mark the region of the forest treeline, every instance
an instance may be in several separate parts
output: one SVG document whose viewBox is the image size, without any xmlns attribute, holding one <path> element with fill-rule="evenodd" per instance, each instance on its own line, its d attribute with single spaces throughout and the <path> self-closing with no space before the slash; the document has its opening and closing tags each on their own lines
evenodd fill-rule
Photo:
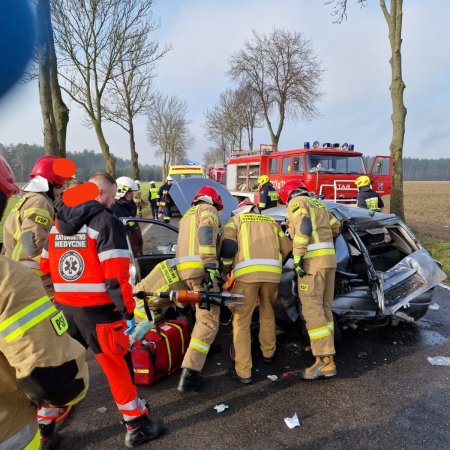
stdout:
<svg viewBox="0 0 450 450">
<path fill-rule="evenodd" d="M 20 143 L 15 145 L 6 145 L 0 144 L 0 152 L 7 160 L 11 166 L 18 181 L 24 181 L 28 180 L 28 176 L 32 169 L 34 164 L 39 157 L 44 155 L 44 148 L 38 145 L 24 144 Z M 101 153 L 96 153 L 92 150 L 84 150 L 80 152 L 67 152 L 67 157 L 75 162 L 77 167 L 76 175 L 78 180 L 86 181 L 91 174 L 100 170 L 105 170 L 105 166 L 103 157 Z M 140 168 L 140 176 L 142 181 L 148 181 L 153 180 L 158 181 L 162 179 L 162 167 L 158 165 L 145 165 L 139 164 Z M 117 176 L 132 176 L 131 160 L 116 157 Z"/>
</svg>

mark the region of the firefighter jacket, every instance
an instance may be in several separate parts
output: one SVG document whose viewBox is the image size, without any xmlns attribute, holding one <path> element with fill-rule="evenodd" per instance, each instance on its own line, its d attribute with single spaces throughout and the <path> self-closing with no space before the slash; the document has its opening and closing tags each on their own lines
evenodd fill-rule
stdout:
<svg viewBox="0 0 450 450">
<path fill-rule="evenodd" d="M 132 294 L 132 287 L 129 280 L 130 255 L 123 226 L 108 208 L 93 200 L 72 208 L 63 206 L 59 212 L 54 226 L 50 232 L 48 244 L 44 249 L 41 260 L 41 271 L 51 274 L 55 290 L 55 302 L 69 306 L 80 307 L 114 304 L 121 315 L 128 320 L 132 318 L 135 304 Z"/>
<path fill-rule="evenodd" d="M 17 203 L 8 216 L 4 225 L 4 244 L 6 256 L 34 270 L 38 275 L 42 275 L 39 270 L 39 263 L 41 256 L 42 250 L 46 241 L 54 220 L 55 210 L 51 200 L 45 193 L 26 193 L 22 199 Z"/>
<path fill-rule="evenodd" d="M 127 200 L 123 197 L 122 199 L 116 200 L 112 206 L 111 209 L 115 216 L 119 218 L 124 217 L 136 217 L 137 213 L 137 207 L 136 203 L 132 200 Z"/>
<path fill-rule="evenodd" d="M 39 435 L 36 417 L 36 406 L 44 403 L 56 406 L 64 406 L 77 403 L 83 399 L 88 387 L 88 371 L 84 347 L 66 333 L 68 326 L 63 313 L 58 311 L 46 295 L 39 278 L 30 275 L 29 270 L 3 256 L 0 256 L 0 416 L 0 449 L 23 449 L 31 442 L 30 448 L 39 448 Z"/>
<path fill-rule="evenodd" d="M 158 193 L 159 202 L 160 206 L 173 205 L 173 201 L 170 196 L 169 192 L 171 187 L 172 186 L 167 183 L 165 183 L 159 188 Z"/>
<path fill-rule="evenodd" d="M 221 237 L 220 250 L 221 262 L 225 272 L 229 271 L 233 266 L 233 275 L 235 279 L 244 282 L 266 282 L 279 283 L 282 271 L 283 262 L 292 250 L 291 242 L 273 218 L 255 213 L 248 213 L 233 216 L 225 226 Z"/>
<path fill-rule="evenodd" d="M 262 210 L 274 207 L 276 207 L 278 202 L 278 194 L 276 190 L 270 182 L 265 183 L 260 190 L 260 199 L 258 205 L 259 209 Z"/>
<path fill-rule="evenodd" d="M 136 191 L 133 196 L 133 200 L 136 206 L 138 211 L 144 207 L 145 207 L 146 203 L 142 198 L 142 194 L 141 191 Z"/>
<path fill-rule="evenodd" d="M 159 189 L 155 187 L 152 187 L 149 189 L 148 198 L 149 203 L 150 201 L 159 199 Z"/>
<path fill-rule="evenodd" d="M 136 293 L 141 291 L 148 292 L 165 292 L 172 290 L 188 289 L 185 283 L 181 281 L 177 273 L 175 265 L 176 263 L 175 258 L 158 263 L 155 267 L 142 281 L 137 284 L 133 291 Z M 147 297 L 146 300 L 151 310 L 159 309 L 173 305 L 169 300 L 163 299 L 159 299 L 156 297 Z M 139 322 L 147 318 L 143 301 L 139 299 L 136 306 L 135 312 L 136 321 Z"/>
<path fill-rule="evenodd" d="M 179 226 L 179 232 L 177 245 L 176 262 L 177 271 L 181 280 L 185 280 L 202 277 L 204 274 L 205 266 L 208 268 L 218 267 L 216 246 L 219 227 L 219 215 L 217 210 L 213 205 L 201 202 L 196 205 L 191 207 L 184 215 L 180 221 Z"/>
<path fill-rule="evenodd" d="M 372 211 L 380 211 L 384 207 L 384 203 L 379 194 L 368 186 L 365 186 L 360 188 L 357 198 L 357 206 L 368 209 Z"/>
<path fill-rule="evenodd" d="M 340 223 L 328 210 L 322 201 L 306 196 L 301 196 L 292 198 L 287 207 L 287 221 L 291 237 L 293 241 L 293 256 L 300 256 L 303 260 L 303 268 L 310 274 L 315 274 L 317 269 L 336 267 L 336 259 L 333 238 L 339 235 Z"/>
</svg>

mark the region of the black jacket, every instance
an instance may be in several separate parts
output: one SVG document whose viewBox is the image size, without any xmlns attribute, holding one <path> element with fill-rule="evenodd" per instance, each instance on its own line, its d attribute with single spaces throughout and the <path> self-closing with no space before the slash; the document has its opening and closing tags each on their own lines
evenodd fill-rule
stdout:
<svg viewBox="0 0 450 450">
<path fill-rule="evenodd" d="M 369 186 L 365 186 L 360 188 L 357 198 L 357 206 L 368 209 L 374 211 L 380 211 L 384 207 L 384 203 L 379 194 L 375 191 Z"/>
<path fill-rule="evenodd" d="M 116 200 L 111 209 L 114 215 L 119 218 L 124 217 L 137 217 L 137 207 L 136 203 L 132 200 L 127 200 L 123 198 L 122 199 Z"/>
<path fill-rule="evenodd" d="M 271 208 L 277 206 L 278 198 L 278 194 L 276 190 L 270 182 L 268 182 L 261 187 L 260 194 L 260 200 L 258 206 L 260 210 Z"/>
</svg>

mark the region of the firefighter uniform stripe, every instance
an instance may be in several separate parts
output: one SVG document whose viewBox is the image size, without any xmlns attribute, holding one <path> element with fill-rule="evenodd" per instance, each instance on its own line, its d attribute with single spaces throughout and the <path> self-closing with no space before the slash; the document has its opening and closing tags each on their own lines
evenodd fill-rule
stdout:
<svg viewBox="0 0 450 450">
<path fill-rule="evenodd" d="M 295 217 L 299 215 L 299 214 L 303 215 L 308 216 L 308 212 L 307 209 L 303 208 L 301 208 L 297 209 L 297 210 L 293 212 L 293 217 Z"/>
<path fill-rule="evenodd" d="M 315 340 L 323 338 L 327 336 L 330 336 L 331 334 L 330 330 L 327 324 L 327 326 L 314 329 L 310 330 L 308 330 L 308 335 L 309 333 L 310 340 Z"/>
<path fill-rule="evenodd" d="M 16 313 L 0 324 L 0 335 L 8 342 L 10 342 L 17 338 L 49 316 L 57 311 L 55 307 L 48 296 L 44 296 Z"/>
<path fill-rule="evenodd" d="M 282 265 L 281 261 L 275 259 L 271 259 L 267 258 L 268 259 L 252 259 L 247 261 L 243 261 L 235 265 L 235 270 L 238 270 L 246 267 L 258 265 L 269 266 L 274 266 L 281 269 Z"/>
<path fill-rule="evenodd" d="M 294 237 L 293 241 L 295 244 L 304 245 L 308 245 L 309 239 L 309 237 L 302 236 L 296 235 L 294 235 Z"/>
<path fill-rule="evenodd" d="M 307 247 L 307 251 L 311 251 L 321 249 L 334 249 L 334 244 L 331 242 L 317 242 L 319 243 L 309 244 Z"/>
<path fill-rule="evenodd" d="M 249 237 L 248 239 L 248 228 L 246 223 L 242 223 L 241 228 L 241 237 L 242 241 L 243 259 L 245 260 L 250 260 Z"/>
<path fill-rule="evenodd" d="M 136 373 L 150 373 L 150 370 L 148 369 L 135 369 L 134 367 L 133 372 Z"/>
<path fill-rule="evenodd" d="M 190 342 L 189 347 L 202 353 L 206 355 L 207 355 L 210 347 L 210 345 L 205 342 L 195 338 L 191 338 Z"/>
<path fill-rule="evenodd" d="M 282 267 L 276 267 L 264 265 L 252 265 L 252 266 L 245 268 L 240 269 L 233 272 L 235 278 L 237 278 L 244 275 L 256 272 L 266 272 L 280 274 L 281 276 L 282 271 Z"/>
<path fill-rule="evenodd" d="M 106 292 L 106 288 L 105 283 L 73 283 L 69 284 L 61 283 L 55 283 L 54 286 L 55 292 Z"/>
<path fill-rule="evenodd" d="M 216 255 L 216 247 L 214 246 L 199 246 L 199 253 L 202 254 L 207 254 Z"/>
<path fill-rule="evenodd" d="M 315 257 L 329 255 L 334 255 L 335 253 L 334 247 L 333 249 L 322 249 L 316 250 L 309 252 L 307 252 L 303 258 L 305 259 Z"/>
<path fill-rule="evenodd" d="M 330 331 L 333 332 L 334 330 L 334 322 L 327 322 L 327 325 Z"/>
<path fill-rule="evenodd" d="M 202 262 L 185 262 L 187 263 L 182 263 L 177 265 L 177 270 L 180 271 L 186 269 L 203 269 L 204 267 Z"/>
<path fill-rule="evenodd" d="M 130 258 L 130 254 L 129 250 L 119 249 L 112 249 L 114 250 L 109 250 L 99 253 L 98 252 L 99 261 L 102 262 L 108 259 L 119 258 Z"/>
<path fill-rule="evenodd" d="M 29 208 L 25 210 L 24 211 L 24 217 L 26 217 L 34 214 L 39 215 L 44 217 L 50 221 L 51 219 L 50 215 L 48 211 L 40 208 Z"/>
</svg>

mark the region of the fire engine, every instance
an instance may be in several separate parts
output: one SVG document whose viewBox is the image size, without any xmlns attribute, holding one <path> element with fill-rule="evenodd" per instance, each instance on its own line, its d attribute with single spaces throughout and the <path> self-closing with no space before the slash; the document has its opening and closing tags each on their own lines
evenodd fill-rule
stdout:
<svg viewBox="0 0 450 450">
<path fill-rule="evenodd" d="M 359 175 L 367 174 L 372 182 L 372 188 L 381 195 L 390 195 L 392 186 L 392 164 L 391 157 L 378 155 L 372 159 L 370 170 L 366 170 L 362 153 L 355 151 L 354 145 L 346 143 L 342 145 L 329 143 L 321 144 L 316 140 L 311 147 L 309 142 L 304 142 L 304 148 L 298 149 L 277 151 L 276 146 L 261 144 L 259 150 L 252 151 L 236 150 L 231 152 L 231 156 L 226 165 L 226 186 L 233 195 L 241 199 L 246 197 L 255 202 L 259 202 L 259 196 L 257 179 L 261 175 L 268 175 L 274 187 L 278 190 L 288 181 L 295 180 L 303 181 L 310 191 L 326 199 L 341 202 L 354 203 L 358 192 L 354 182 Z"/>
<path fill-rule="evenodd" d="M 208 166 L 206 169 L 206 174 L 207 178 L 211 179 L 221 184 L 225 185 L 226 183 L 226 171 L 225 167 L 221 166 Z"/>
</svg>

